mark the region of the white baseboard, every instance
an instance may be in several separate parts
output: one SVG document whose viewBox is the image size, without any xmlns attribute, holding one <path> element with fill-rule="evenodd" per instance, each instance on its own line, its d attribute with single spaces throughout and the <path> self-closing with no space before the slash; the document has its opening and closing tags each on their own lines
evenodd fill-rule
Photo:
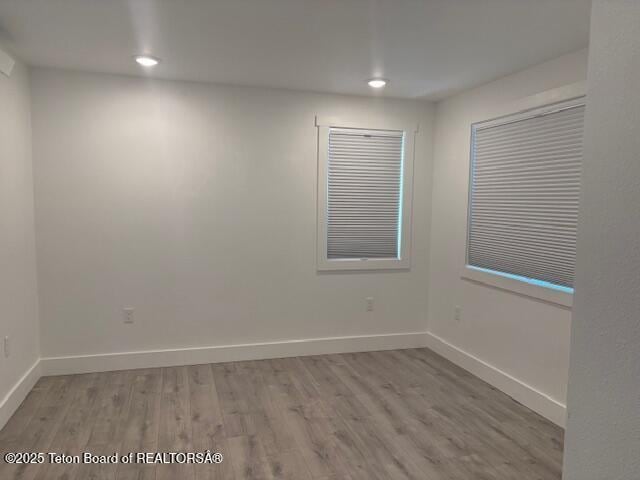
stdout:
<svg viewBox="0 0 640 480">
<path fill-rule="evenodd" d="M 1 430 L 15 412 L 29 393 L 41 376 L 41 367 L 40 360 L 37 360 L 5 396 L 0 403 L 0 428 Z"/>
<path fill-rule="evenodd" d="M 558 425 L 564 427 L 566 420 L 566 407 L 561 403 L 512 376 L 468 353 L 429 332 L 323 338 L 222 346 L 187 348 L 42 358 L 29 370 L 6 397 L 0 407 L 0 427 L 11 416 L 41 375 L 60 375 L 144 368 L 152 368 L 174 366 L 312 355 L 427 347 L 502 391 L 524 405 Z"/>
<path fill-rule="evenodd" d="M 517 401 L 556 424 L 564 428 L 566 421 L 566 406 L 531 386 L 451 344 L 445 340 L 429 332 L 426 335 L 426 346 L 435 352 L 461 367 L 505 393 Z"/>
<path fill-rule="evenodd" d="M 150 368 L 225 362 L 326 354 L 426 347 L 426 332 L 410 333 L 336 337 L 249 344 L 160 350 L 42 358 L 41 362 L 43 375 L 55 375 L 85 373 L 143 368 Z"/>
</svg>

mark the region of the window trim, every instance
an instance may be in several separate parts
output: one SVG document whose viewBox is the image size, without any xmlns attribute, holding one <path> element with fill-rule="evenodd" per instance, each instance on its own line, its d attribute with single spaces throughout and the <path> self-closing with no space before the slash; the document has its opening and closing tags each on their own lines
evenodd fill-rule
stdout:
<svg viewBox="0 0 640 480">
<path fill-rule="evenodd" d="M 571 102 L 586 104 L 587 98 L 587 83 L 582 81 L 546 91 L 500 106 L 490 115 L 486 115 L 482 118 L 474 118 L 470 120 L 469 129 L 468 155 L 469 161 L 467 191 L 467 210 L 465 220 L 464 260 L 460 275 L 461 279 L 474 282 L 571 309 L 573 304 L 574 293 L 549 286 L 536 284 L 526 279 L 508 275 L 508 273 L 483 269 L 468 264 L 468 240 L 471 209 L 471 183 L 473 176 L 473 151 L 471 147 L 475 125 L 499 124 L 504 123 L 505 117 L 517 117 L 523 119 L 535 112 L 539 115 L 543 112 L 550 113 L 556 109 L 558 104 L 564 104 Z"/>
<path fill-rule="evenodd" d="M 570 309 L 573 304 L 573 293 L 552 287 L 535 284 L 532 282 L 502 272 L 485 269 L 469 265 L 465 265 L 460 275 L 462 279 L 495 288 L 500 290 L 504 290 L 527 297 L 540 300 Z"/>
<path fill-rule="evenodd" d="M 316 117 L 316 126 L 318 130 L 317 206 L 317 271 L 362 270 L 406 270 L 411 268 L 410 258 L 411 248 L 413 174 L 415 150 L 415 136 L 419 129 L 419 125 L 400 125 L 391 123 L 370 121 L 360 123 L 329 117 Z M 371 130 L 380 130 L 403 131 L 404 135 L 402 167 L 402 196 L 401 203 L 402 207 L 399 248 L 399 258 L 333 259 L 327 259 L 327 220 L 328 192 L 327 185 L 329 132 L 331 128 L 349 128 Z"/>
</svg>

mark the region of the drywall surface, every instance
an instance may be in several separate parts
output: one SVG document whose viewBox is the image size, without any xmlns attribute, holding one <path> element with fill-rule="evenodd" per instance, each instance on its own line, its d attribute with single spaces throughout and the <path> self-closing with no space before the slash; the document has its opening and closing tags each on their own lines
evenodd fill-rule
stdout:
<svg viewBox="0 0 640 480">
<path fill-rule="evenodd" d="M 572 336 L 568 405 L 569 414 L 564 475 L 565 480 L 628 480 L 640 478 L 640 207 L 640 97 L 637 90 L 640 83 L 640 3 L 630 0 L 595 0 L 593 7 L 588 81 L 589 89 L 585 136 L 585 158 L 582 187 L 582 206 L 578 232 L 577 285 Z"/>
<path fill-rule="evenodd" d="M 412 101 L 326 95 L 279 90 L 153 80 L 38 68 L 32 71 L 37 236 L 43 357 L 230 345 L 303 339 L 416 332 L 426 331 L 431 178 L 432 113 L 430 104 Z M 320 273 L 316 271 L 316 200 L 317 140 L 316 115 L 335 117 L 367 125 L 368 121 L 421 125 L 416 140 L 411 271 Z M 125 307 L 135 308 L 133 325 L 122 322 Z M 367 313 L 365 297 L 374 297 L 374 311 Z"/>
<path fill-rule="evenodd" d="M 4 407 L 4 401 L 14 401 L 7 396 L 39 359 L 38 335 L 38 309 L 34 228 L 33 191 L 29 78 L 26 68 L 17 62 L 10 77 L 0 75 L 0 407 Z M 5 336 L 9 336 L 9 357 L 2 351 Z"/>
<path fill-rule="evenodd" d="M 545 63 L 453 97 L 438 104 L 435 138 L 428 331 L 435 337 L 435 342 L 464 355 L 481 370 L 473 371 L 494 384 L 491 377 L 481 372 L 494 369 L 508 382 L 522 383 L 536 396 L 549 403 L 556 413 L 541 412 L 562 424 L 562 407 L 565 402 L 571 313 L 569 309 L 462 279 L 461 275 L 465 260 L 470 141 L 470 127 L 472 122 L 490 119 L 506 113 L 505 106 L 517 104 L 521 99 L 584 80 L 586 76 L 587 52 L 583 50 Z M 517 399 L 540 411 L 526 396 Z M 455 321 L 454 308 L 461 306 L 460 321 Z M 544 93 L 539 100 L 544 101 Z"/>
</svg>

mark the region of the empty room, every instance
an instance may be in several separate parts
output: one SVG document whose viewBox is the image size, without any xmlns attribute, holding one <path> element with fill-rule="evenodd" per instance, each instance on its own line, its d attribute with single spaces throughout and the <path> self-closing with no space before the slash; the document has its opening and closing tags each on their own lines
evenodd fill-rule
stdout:
<svg viewBox="0 0 640 480">
<path fill-rule="evenodd" d="M 640 480 L 640 1 L 631 0 L 0 0 L 0 480 Z"/>
</svg>

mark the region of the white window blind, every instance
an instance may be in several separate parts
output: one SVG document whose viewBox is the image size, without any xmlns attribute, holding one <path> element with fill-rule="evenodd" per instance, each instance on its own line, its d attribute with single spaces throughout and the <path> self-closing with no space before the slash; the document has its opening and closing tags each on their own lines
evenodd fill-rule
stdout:
<svg viewBox="0 0 640 480">
<path fill-rule="evenodd" d="M 576 247 L 576 232 L 578 215 L 584 115 L 584 100 L 580 99 L 488 122 L 474 124 L 472 130 L 470 212 L 469 216 L 467 261 L 469 265 L 549 283 L 563 287 L 573 288 Z"/>
<path fill-rule="evenodd" d="M 327 184 L 327 259 L 355 259 L 398 258 L 402 217 L 403 131 L 392 131 L 336 128 L 329 128 Z"/>
</svg>

